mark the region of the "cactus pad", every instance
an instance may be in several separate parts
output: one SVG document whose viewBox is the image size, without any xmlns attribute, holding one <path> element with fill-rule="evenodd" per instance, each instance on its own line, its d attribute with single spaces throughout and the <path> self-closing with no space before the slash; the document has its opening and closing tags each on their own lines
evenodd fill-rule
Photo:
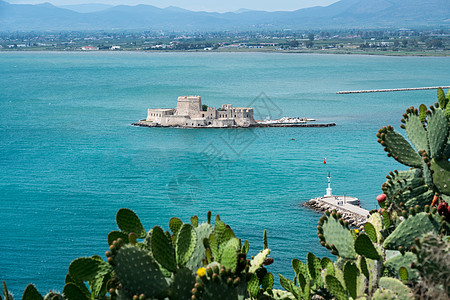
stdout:
<svg viewBox="0 0 450 300">
<path fill-rule="evenodd" d="M 183 224 L 179 231 L 178 231 L 176 247 L 176 255 L 178 266 L 182 267 L 182 266 L 186 265 L 195 249 L 197 242 L 197 235 L 195 229 L 189 224 Z"/>
<path fill-rule="evenodd" d="M 354 239 L 348 227 L 340 223 L 336 214 L 334 213 L 328 217 L 324 217 L 323 225 L 321 226 L 323 230 L 323 238 L 321 239 L 325 244 L 330 249 L 334 252 L 338 252 L 334 255 L 336 255 L 347 258 L 356 258 L 356 253 L 353 246 Z M 334 245 L 335 249 L 331 249 Z"/>
<path fill-rule="evenodd" d="M 146 234 L 146 232 L 138 217 L 132 210 L 125 208 L 120 208 L 116 215 L 116 220 L 117 224 L 121 231 L 122 231 L 127 234 L 132 233 L 132 232 L 136 234 L 138 238 L 145 238 Z"/>
<path fill-rule="evenodd" d="M 384 288 L 393 291 L 396 295 L 398 299 L 405 299 L 405 300 L 409 299 L 413 300 L 414 298 L 410 289 L 399 280 L 394 278 L 385 277 L 381 277 L 383 278 L 380 278 L 379 283 L 380 288 Z"/>
<path fill-rule="evenodd" d="M 43 300 L 43 298 L 41 294 L 37 291 L 36 287 L 32 284 L 28 284 L 24 291 L 22 298 L 22 300 Z M 81 298 L 79 299 L 84 299 L 82 298 Z"/>
<path fill-rule="evenodd" d="M 359 270 L 355 264 L 349 261 L 344 265 L 344 279 L 347 290 L 352 298 L 356 299 L 357 295 L 357 278 L 359 274 Z"/>
<path fill-rule="evenodd" d="M 69 272 L 70 276 L 76 279 L 84 281 L 89 281 L 93 280 L 97 277 L 106 275 L 107 273 L 111 272 L 112 269 L 109 264 L 97 258 L 85 257 L 74 259 L 69 266 Z"/>
<path fill-rule="evenodd" d="M 91 297 L 87 297 L 77 285 L 73 283 L 69 283 L 65 285 L 63 289 L 63 292 L 66 298 L 70 300 L 72 299 L 83 300 L 89 300 L 90 298 Z"/>
<path fill-rule="evenodd" d="M 320 261 L 313 253 L 309 252 L 308 251 L 307 258 L 307 267 L 309 274 L 309 276 L 313 281 L 317 288 L 318 287 L 322 287 L 323 285 L 323 281 L 321 275 L 321 271 L 322 267 Z"/>
<path fill-rule="evenodd" d="M 250 265 L 249 272 L 251 273 L 255 273 L 263 264 L 265 260 L 270 253 L 270 251 L 269 249 L 265 249 L 259 253 L 250 261 Z"/>
<path fill-rule="evenodd" d="M 409 112 L 406 117 L 405 123 L 406 133 L 409 139 L 416 149 L 417 150 L 425 150 L 429 154 L 429 147 L 427 131 L 424 128 L 419 116 L 413 113 L 414 112 Z"/>
<path fill-rule="evenodd" d="M 176 272 L 177 268 L 177 265 L 175 257 L 175 252 L 173 247 L 171 238 L 167 236 L 164 232 L 161 227 L 156 226 L 152 229 L 151 240 L 151 249 L 153 256 L 156 260 L 160 264 L 166 269 L 172 272 Z"/>
<path fill-rule="evenodd" d="M 259 287 L 260 285 L 258 277 L 254 274 L 252 274 L 251 277 L 250 281 L 248 283 L 248 291 L 251 298 L 251 299 L 255 299 L 259 296 L 258 295 L 260 289 Z"/>
<path fill-rule="evenodd" d="M 379 130 L 380 142 L 385 148 L 388 153 L 398 161 L 403 164 L 412 167 L 420 168 L 422 163 L 422 159 L 416 152 L 405 138 L 400 134 L 394 131 L 393 128 L 388 126 L 383 128 Z"/>
<path fill-rule="evenodd" d="M 370 222 L 366 222 L 364 225 L 364 230 L 367 235 L 373 243 L 377 243 L 378 237 L 377 238 L 377 233 L 375 228 Z"/>
<path fill-rule="evenodd" d="M 325 278 L 327 288 L 337 300 L 348 300 L 347 292 L 346 291 L 340 282 L 337 278 L 331 275 L 327 275 Z"/>
<path fill-rule="evenodd" d="M 182 220 L 176 217 L 172 217 L 169 221 L 169 227 L 173 234 L 176 235 L 183 224 Z"/>
<path fill-rule="evenodd" d="M 417 258 L 414 254 L 410 252 L 406 252 L 405 254 L 402 254 L 398 251 L 392 251 L 388 250 L 386 252 L 391 252 L 391 255 L 388 256 L 384 264 L 387 269 L 388 269 L 390 273 L 396 276 L 399 272 L 400 268 L 404 267 L 409 275 L 409 280 L 417 278 L 417 271 L 416 271 L 411 268 L 411 263 Z"/>
<path fill-rule="evenodd" d="M 448 195 L 450 195 L 450 164 L 448 161 L 444 160 L 438 160 L 432 159 L 430 168 L 433 172 L 432 177 L 433 177 L 433 181 L 435 185 L 441 193 Z"/>
<path fill-rule="evenodd" d="M 374 213 L 370 215 L 367 221 L 367 223 L 370 223 L 374 228 L 376 232 L 377 237 L 377 241 L 380 241 L 382 237 L 381 232 L 383 229 L 384 223 L 384 217 L 382 216 L 378 213 Z"/>
<path fill-rule="evenodd" d="M 274 277 L 272 273 L 266 273 L 261 281 L 262 289 L 264 290 L 273 289 L 274 281 Z"/>
<path fill-rule="evenodd" d="M 120 238 L 125 242 L 123 243 L 128 243 L 128 234 L 123 233 L 125 232 L 117 231 L 111 231 L 108 235 L 107 237 L 108 245 L 112 245 L 112 243 L 116 240 Z"/>
<path fill-rule="evenodd" d="M 180 268 L 174 276 L 170 289 L 171 289 L 171 293 L 170 300 L 182 300 L 189 299 L 192 295 L 191 290 L 195 283 L 195 277 L 192 272 L 192 271 L 186 268 Z"/>
<path fill-rule="evenodd" d="M 406 249 L 408 249 L 414 242 L 414 238 L 420 237 L 425 233 L 431 232 L 438 233 L 440 226 L 440 216 L 435 213 L 430 213 L 423 212 L 413 215 L 409 216 L 408 218 L 401 222 L 399 226 L 387 237 L 383 244 L 386 249 L 397 250 L 400 245 Z"/>
<path fill-rule="evenodd" d="M 301 261 L 298 259 L 293 259 L 292 262 L 292 266 L 296 276 L 298 278 L 300 274 L 303 275 L 304 278 L 309 280 L 309 274 L 307 266 Z"/>
<path fill-rule="evenodd" d="M 236 269 L 238 261 L 237 252 L 235 248 L 232 244 L 233 243 L 228 244 L 228 242 L 223 251 L 221 259 L 221 263 L 224 267 L 229 268 L 234 272 Z"/>
<path fill-rule="evenodd" d="M 120 248 L 114 258 L 114 270 L 124 289 L 131 295 L 137 295 L 144 294 L 148 297 L 165 298 L 168 294 L 168 285 L 164 277 L 157 264 L 153 259 L 150 252 L 137 246 L 125 245 Z"/>
<path fill-rule="evenodd" d="M 296 286 L 294 282 L 284 277 L 283 275 L 279 274 L 278 273 L 279 277 L 280 285 L 287 291 L 293 294 L 295 298 L 295 299 L 299 299 L 299 295 L 301 294 L 301 290 Z"/>
<path fill-rule="evenodd" d="M 377 260 L 381 257 L 371 241 L 368 235 L 364 234 L 360 234 L 357 238 L 354 244 L 355 245 L 355 249 L 357 253 L 363 256 L 372 259 Z"/>
<path fill-rule="evenodd" d="M 212 232 L 212 228 L 210 224 L 206 223 L 202 223 L 204 224 L 201 224 L 195 228 L 197 237 L 197 239 L 194 251 L 192 255 L 186 265 L 186 267 L 194 271 L 203 266 L 203 261 L 202 261 L 205 257 L 206 256 L 205 249 L 203 242 L 203 240 L 209 238 Z"/>
<path fill-rule="evenodd" d="M 438 108 L 433 110 L 427 120 L 428 126 L 428 135 L 430 147 L 430 151 L 431 157 L 436 158 L 434 159 L 439 159 L 443 152 L 446 145 L 449 132 L 448 121 L 442 109 Z"/>
</svg>

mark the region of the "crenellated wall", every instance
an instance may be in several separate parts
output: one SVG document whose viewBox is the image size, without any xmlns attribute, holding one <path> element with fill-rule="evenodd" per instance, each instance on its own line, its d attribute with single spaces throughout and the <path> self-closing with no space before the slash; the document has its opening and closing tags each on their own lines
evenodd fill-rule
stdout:
<svg viewBox="0 0 450 300">
<path fill-rule="evenodd" d="M 201 96 L 179 96 L 176 109 L 148 109 L 148 113 L 146 121 L 163 126 L 199 127 L 248 127 L 256 123 L 253 116 L 253 108 L 235 108 L 230 104 L 223 104 L 221 109 L 217 109 L 214 107 L 208 107 L 206 111 L 202 110 Z"/>
</svg>

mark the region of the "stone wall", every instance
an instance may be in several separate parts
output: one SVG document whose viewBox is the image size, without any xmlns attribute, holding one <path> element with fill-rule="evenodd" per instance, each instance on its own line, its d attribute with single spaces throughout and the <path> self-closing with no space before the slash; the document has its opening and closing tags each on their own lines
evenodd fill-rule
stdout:
<svg viewBox="0 0 450 300">
<path fill-rule="evenodd" d="M 176 115 L 190 116 L 192 118 L 196 118 L 200 117 L 200 114 L 202 110 L 201 96 L 179 96 L 177 102 Z"/>
</svg>

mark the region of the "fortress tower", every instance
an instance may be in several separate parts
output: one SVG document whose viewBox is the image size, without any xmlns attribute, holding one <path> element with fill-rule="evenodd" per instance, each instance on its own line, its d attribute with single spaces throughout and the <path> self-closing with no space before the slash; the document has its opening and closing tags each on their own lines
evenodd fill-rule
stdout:
<svg viewBox="0 0 450 300">
<path fill-rule="evenodd" d="M 180 96 L 179 98 L 178 96 L 176 111 L 176 115 L 182 116 L 199 117 L 200 113 L 202 110 L 202 106 L 201 97 L 199 96 Z"/>
</svg>

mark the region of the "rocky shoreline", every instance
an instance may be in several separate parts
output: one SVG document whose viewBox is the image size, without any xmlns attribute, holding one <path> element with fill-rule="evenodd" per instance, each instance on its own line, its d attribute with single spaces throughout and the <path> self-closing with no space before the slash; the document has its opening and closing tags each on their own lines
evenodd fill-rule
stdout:
<svg viewBox="0 0 450 300">
<path fill-rule="evenodd" d="M 348 221 L 350 227 L 359 228 L 364 225 L 367 221 L 367 217 L 362 216 L 354 213 L 342 207 L 335 205 L 331 205 L 317 199 L 311 199 L 303 204 L 303 206 L 311 208 L 318 212 L 324 212 L 327 210 L 331 210 L 335 209 L 339 213 L 341 214 L 344 221 Z"/>
<path fill-rule="evenodd" d="M 140 121 L 130 124 L 134 126 L 149 127 L 163 127 L 186 128 L 244 128 L 253 127 L 251 128 L 258 127 L 332 127 L 337 125 L 335 123 L 315 124 L 301 124 L 279 123 L 268 123 L 270 124 L 259 123 L 245 127 L 234 126 L 228 127 L 222 127 L 202 126 L 198 127 L 182 126 L 163 126 L 159 124 L 148 122 L 144 120 L 140 120 Z"/>
</svg>

